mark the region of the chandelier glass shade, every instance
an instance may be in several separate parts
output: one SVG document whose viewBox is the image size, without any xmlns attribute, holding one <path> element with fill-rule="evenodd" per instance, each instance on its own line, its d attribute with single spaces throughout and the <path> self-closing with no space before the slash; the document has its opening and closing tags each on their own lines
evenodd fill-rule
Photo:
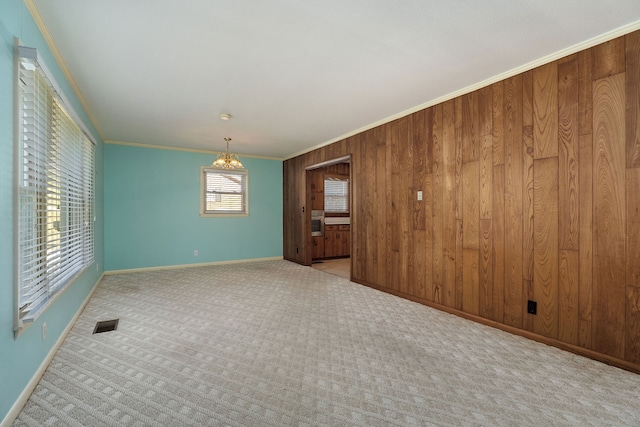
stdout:
<svg viewBox="0 0 640 427">
<path fill-rule="evenodd" d="M 232 139 L 225 136 L 224 140 L 226 141 L 226 152 L 220 153 L 216 159 L 212 164 L 212 167 L 220 168 L 225 169 L 239 169 L 243 168 L 243 166 L 239 159 L 237 155 L 229 152 L 229 143 Z"/>
</svg>

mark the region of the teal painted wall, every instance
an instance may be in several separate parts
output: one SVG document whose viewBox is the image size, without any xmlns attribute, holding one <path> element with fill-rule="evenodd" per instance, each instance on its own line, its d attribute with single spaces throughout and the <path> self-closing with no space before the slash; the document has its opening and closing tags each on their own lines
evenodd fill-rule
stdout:
<svg viewBox="0 0 640 427">
<path fill-rule="evenodd" d="M 103 145 L 55 60 L 22 0 L 1 0 L 0 5 L 0 293 L 0 421 L 3 420 L 75 314 L 102 274 L 103 260 L 103 178 Z M 96 239 L 95 253 L 96 263 L 88 268 L 40 317 L 37 321 L 15 339 L 13 334 L 14 264 L 13 246 L 14 230 L 13 201 L 14 107 L 13 103 L 14 85 L 14 37 L 19 37 L 24 45 L 37 48 L 68 99 L 98 142 L 96 153 Z M 41 326 L 46 320 L 47 326 L 47 339 L 41 340 Z"/>
<path fill-rule="evenodd" d="M 105 271 L 273 257 L 281 257 L 283 249 L 282 215 L 283 209 L 282 180 L 282 161 L 240 157 L 249 174 L 249 217 L 200 218 L 200 168 L 211 164 L 216 155 L 210 154 L 110 144 L 105 144 Z M 194 250 L 199 250 L 199 255 L 194 257 Z"/>
</svg>

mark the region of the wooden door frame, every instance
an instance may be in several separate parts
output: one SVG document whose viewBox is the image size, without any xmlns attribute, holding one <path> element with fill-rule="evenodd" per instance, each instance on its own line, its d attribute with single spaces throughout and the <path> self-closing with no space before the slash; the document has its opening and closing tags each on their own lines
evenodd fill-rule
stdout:
<svg viewBox="0 0 640 427">
<path fill-rule="evenodd" d="M 313 241 L 310 231 L 311 225 L 311 190 L 310 171 L 330 166 L 341 163 L 349 163 L 349 215 L 351 224 L 353 224 L 352 195 L 352 172 L 353 168 L 352 159 L 352 154 L 347 155 L 328 160 L 305 167 L 305 204 L 306 208 L 304 213 L 304 217 L 302 222 L 303 226 L 304 246 L 304 265 L 311 266 L 313 253 L 312 249 Z M 350 231 L 349 252 L 351 257 L 352 251 L 352 232 L 353 228 L 351 226 Z"/>
</svg>

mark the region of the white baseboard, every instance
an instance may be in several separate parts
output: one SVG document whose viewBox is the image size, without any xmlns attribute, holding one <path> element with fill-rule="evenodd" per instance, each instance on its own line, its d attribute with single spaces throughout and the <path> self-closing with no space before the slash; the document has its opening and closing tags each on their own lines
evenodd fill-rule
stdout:
<svg viewBox="0 0 640 427">
<path fill-rule="evenodd" d="M 200 267 L 218 265 L 232 264 L 267 261 L 282 260 L 284 256 L 279 256 L 275 257 L 256 258 L 237 260 L 220 261 L 189 264 L 184 264 L 164 266 L 150 267 L 105 271 L 103 275 L 111 275 L 127 273 L 142 272 L 164 270 L 168 270 L 186 268 Z"/>
<path fill-rule="evenodd" d="M 18 416 L 50 364 L 56 353 L 75 324 L 80 315 L 91 298 L 104 275 L 104 272 L 96 282 L 74 316 L 68 324 L 35 373 L 5 417 L 0 423 L 0 427 L 9 427 L 15 420 Z"/>
</svg>

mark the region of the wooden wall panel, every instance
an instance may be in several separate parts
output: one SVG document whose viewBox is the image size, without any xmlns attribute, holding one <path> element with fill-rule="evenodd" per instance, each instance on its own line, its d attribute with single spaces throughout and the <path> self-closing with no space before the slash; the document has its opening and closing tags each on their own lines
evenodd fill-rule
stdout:
<svg viewBox="0 0 640 427">
<path fill-rule="evenodd" d="M 626 294 L 627 298 L 626 313 L 626 328 L 625 359 L 640 364 L 640 168 L 629 168 L 626 173 L 627 226 L 626 245 L 627 254 L 626 265 Z"/>
<path fill-rule="evenodd" d="M 625 71 L 625 48 L 624 37 L 620 37 L 604 43 L 603 43 L 592 48 L 594 59 L 592 62 L 592 76 L 594 81 L 603 78 L 615 75 Z"/>
<path fill-rule="evenodd" d="M 640 369 L 640 155 L 640 30 L 418 112 L 283 162 L 284 216 L 284 257 L 305 264 L 312 240 L 307 236 L 308 220 L 301 207 L 307 207 L 305 166 L 352 153 L 352 280 L 427 303 L 436 304 L 513 327 L 552 343 L 560 343 L 591 351 L 609 362 L 624 361 Z M 527 299 L 538 301 L 538 315 L 528 315 L 525 310 Z M 423 201 L 417 201 L 417 191 L 423 191 Z"/>
<path fill-rule="evenodd" d="M 493 254 L 492 239 L 493 235 L 492 226 L 492 220 L 488 219 L 480 219 L 480 249 L 479 258 L 480 262 L 479 271 L 479 315 L 485 318 L 489 319 L 493 318 Z"/>
<path fill-rule="evenodd" d="M 534 223 L 534 280 L 533 284 L 535 299 L 538 303 L 538 314 L 534 317 L 533 331 L 547 337 L 556 338 L 558 325 L 558 185 L 558 157 L 534 160 L 534 215 L 536 219 Z"/>
<path fill-rule="evenodd" d="M 578 181 L 578 152 L 579 148 L 578 137 L 578 59 L 575 55 L 571 60 L 558 66 L 559 135 L 558 133 L 559 153 L 559 244 L 561 249 L 579 250 L 579 204 Z"/>
<path fill-rule="evenodd" d="M 579 259 L 579 336 L 578 344 L 582 347 L 592 349 L 592 294 L 593 272 L 593 178 L 592 169 L 593 159 L 592 136 L 589 134 L 580 136 L 580 146 L 579 159 L 580 163 L 579 188 L 580 212 L 579 218 L 580 224 Z"/>
<path fill-rule="evenodd" d="M 469 249 L 479 249 L 479 235 L 480 231 L 479 226 L 480 213 L 479 200 L 479 161 L 464 163 L 463 169 L 463 247 Z"/>
<path fill-rule="evenodd" d="M 636 168 L 640 167 L 640 32 L 635 32 L 625 36 L 626 54 L 626 134 L 627 168 Z"/>
<path fill-rule="evenodd" d="M 434 285 L 443 287 L 440 294 L 442 304 L 450 308 L 455 308 L 456 252 L 456 217 L 451 213 L 455 211 L 455 172 L 456 164 L 455 157 L 456 153 L 455 142 L 455 110 L 453 101 L 448 101 L 443 104 L 442 113 L 442 143 L 441 147 L 442 157 L 442 203 L 438 210 L 434 210 L 435 219 L 434 227 L 442 224 L 442 279 L 440 283 L 436 282 L 435 263 L 434 267 Z M 438 248 L 435 246 L 437 230 L 434 228 L 434 251 Z"/>
<path fill-rule="evenodd" d="M 533 109 L 534 119 L 533 128 L 534 134 L 534 159 L 558 156 L 558 150 L 558 67 L 557 63 L 551 63 L 540 67 L 533 70 Z"/>
<path fill-rule="evenodd" d="M 493 159 L 494 165 L 500 165 L 504 164 L 504 142 L 503 133 L 504 129 L 503 118 L 503 82 L 499 82 L 492 85 L 492 129 L 493 151 Z"/>
<path fill-rule="evenodd" d="M 578 282 L 579 278 L 579 255 L 578 251 L 568 250 L 560 250 L 559 256 L 558 301 L 558 339 L 569 344 L 578 344 L 579 328 L 579 296 L 578 292 L 579 286 Z"/>
<path fill-rule="evenodd" d="M 529 300 L 535 300 L 533 283 L 534 269 L 534 208 L 533 204 L 534 190 L 534 137 L 533 130 L 534 124 L 533 71 L 528 71 L 522 75 L 522 125 L 523 151 L 522 155 L 523 167 L 522 212 L 523 216 L 522 229 L 522 274 L 523 278 L 522 289 L 522 303 L 524 308 Z M 524 313 L 522 326 L 524 330 L 533 331 L 534 315 Z"/>
<path fill-rule="evenodd" d="M 505 149 L 504 153 L 505 159 L 505 243 L 509 241 L 509 250 L 505 251 L 504 264 L 505 269 L 504 280 L 504 323 L 518 328 L 522 327 L 523 310 L 522 299 L 523 292 L 522 287 L 523 280 L 522 273 L 522 267 L 523 251 L 521 242 L 523 237 L 522 228 L 522 178 L 523 174 L 522 145 L 522 75 L 505 80 L 503 96 L 504 102 L 504 112 L 503 116 Z"/>
<path fill-rule="evenodd" d="M 462 290 L 463 299 L 462 310 L 468 313 L 478 315 L 479 313 L 479 270 L 480 266 L 479 255 L 479 251 L 476 249 L 463 249 L 463 292 Z"/>
<path fill-rule="evenodd" d="M 625 134 L 625 86 L 623 73 L 595 81 L 593 88 L 593 119 L 594 141 L 593 164 L 594 182 L 594 269 L 593 296 L 593 341 L 595 350 L 619 358 L 624 358 L 625 306 L 625 205 L 625 151 L 623 143 Z"/>
<path fill-rule="evenodd" d="M 492 313 L 491 319 L 502 323 L 504 316 L 505 260 L 505 204 L 504 181 L 504 164 L 493 166 L 493 210 L 492 229 L 493 269 L 492 276 L 493 280 Z"/>
</svg>

